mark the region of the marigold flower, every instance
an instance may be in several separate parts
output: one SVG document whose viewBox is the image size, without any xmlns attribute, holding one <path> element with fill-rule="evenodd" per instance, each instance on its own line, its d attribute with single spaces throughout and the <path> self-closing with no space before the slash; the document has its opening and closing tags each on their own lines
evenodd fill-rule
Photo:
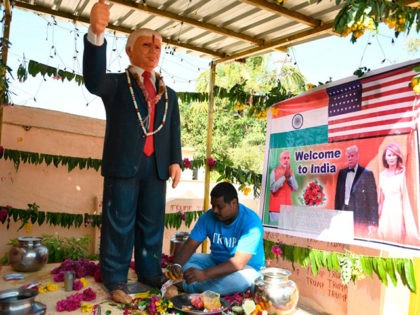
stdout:
<svg viewBox="0 0 420 315">
<path fill-rule="evenodd" d="M 83 277 L 79 279 L 82 284 L 83 284 L 83 288 L 86 288 L 89 284 L 88 280 L 84 277 Z"/>
<path fill-rule="evenodd" d="M 58 285 L 54 283 L 48 282 L 47 281 L 45 288 L 46 286 L 46 288 L 49 292 L 53 292 L 58 290 Z"/>
<path fill-rule="evenodd" d="M 38 292 L 42 294 L 47 293 L 48 291 L 46 287 L 47 286 L 39 286 L 38 288 Z"/>
<path fill-rule="evenodd" d="M 81 305 L 81 312 L 84 313 L 89 313 L 93 311 L 93 304 L 84 302 L 82 302 Z"/>
<path fill-rule="evenodd" d="M 25 230 L 26 233 L 30 233 L 32 230 L 32 223 L 30 222 L 26 222 L 24 226 Z"/>
</svg>

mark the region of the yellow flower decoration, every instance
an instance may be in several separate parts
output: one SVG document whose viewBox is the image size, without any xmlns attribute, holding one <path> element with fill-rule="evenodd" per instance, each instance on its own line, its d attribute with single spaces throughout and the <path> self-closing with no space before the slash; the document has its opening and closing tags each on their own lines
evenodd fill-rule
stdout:
<svg viewBox="0 0 420 315">
<path fill-rule="evenodd" d="M 47 281 L 46 287 L 49 292 L 53 292 L 58 290 L 58 285 L 54 283 L 48 282 Z"/>
<path fill-rule="evenodd" d="M 46 287 L 44 286 L 39 286 L 38 288 L 38 292 L 42 294 L 49 292 L 48 291 Z"/>
<path fill-rule="evenodd" d="M 84 302 L 82 302 L 81 305 L 81 312 L 84 313 L 89 313 L 89 312 L 91 313 L 93 309 L 93 304 L 88 303 Z"/>
<path fill-rule="evenodd" d="M 26 233 L 30 233 L 32 230 L 32 223 L 30 222 L 26 222 L 24 226 Z"/>
<path fill-rule="evenodd" d="M 409 84 L 409 88 L 410 87 L 413 89 L 414 93 L 419 94 L 420 92 L 420 75 L 417 75 L 412 78 Z"/>
<path fill-rule="evenodd" d="M 57 291 L 58 289 L 58 285 L 54 283 L 48 282 L 44 285 L 42 285 L 38 287 L 38 292 L 43 294 L 44 293 Z"/>
<path fill-rule="evenodd" d="M 247 186 L 246 186 L 242 189 L 245 196 L 248 196 L 251 190 L 251 188 Z"/>
<path fill-rule="evenodd" d="M 278 109 L 276 105 L 275 107 L 271 107 L 271 112 L 273 117 L 277 117 L 278 116 L 280 111 L 279 108 Z"/>
<path fill-rule="evenodd" d="M 86 288 L 89 284 L 88 280 L 86 278 L 82 277 L 79 279 L 83 286 L 83 288 Z"/>
</svg>

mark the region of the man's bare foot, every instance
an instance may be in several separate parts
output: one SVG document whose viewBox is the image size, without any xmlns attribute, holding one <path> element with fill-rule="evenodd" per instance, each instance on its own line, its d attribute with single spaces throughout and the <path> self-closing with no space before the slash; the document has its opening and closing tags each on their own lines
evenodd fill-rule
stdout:
<svg viewBox="0 0 420 315">
<path fill-rule="evenodd" d="M 118 289 L 111 292 L 111 298 L 114 302 L 119 303 L 130 304 L 132 301 L 132 297 L 128 294 L 122 290 Z"/>
</svg>

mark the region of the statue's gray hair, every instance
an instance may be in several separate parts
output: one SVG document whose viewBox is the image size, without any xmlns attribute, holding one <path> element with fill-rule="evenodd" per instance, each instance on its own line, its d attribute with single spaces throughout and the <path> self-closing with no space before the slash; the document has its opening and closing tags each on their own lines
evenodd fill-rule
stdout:
<svg viewBox="0 0 420 315">
<path fill-rule="evenodd" d="M 126 50 L 128 49 L 132 50 L 135 43 L 138 37 L 143 36 L 151 37 L 154 36 L 162 41 L 162 37 L 158 32 L 151 29 L 145 28 L 139 28 L 141 29 L 134 30 L 129 36 L 126 43 Z"/>
</svg>

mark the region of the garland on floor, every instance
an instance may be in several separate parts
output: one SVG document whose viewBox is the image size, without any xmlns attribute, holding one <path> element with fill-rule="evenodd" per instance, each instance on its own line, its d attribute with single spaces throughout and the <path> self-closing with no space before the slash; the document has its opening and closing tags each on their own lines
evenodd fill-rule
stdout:
<svg viewBox="0 0 420 315">
<path fill-rule="evenodd" d="M 5 224 L 8 230 L 11 222 L 20 223 L 18 231 L 24 228 L 29 232 L 32 228 L 32 225 L 36 223 L 40 226 L 45 223 L 54 226 L 60 226 L 65 228 L 80 227 L 83 225 L 85 227 L 96 227 L 100 228 L 101 224 L 101 215 L 87 213 L 81 214 L 77 214 L 61 212 L 48 212 L 39 210 L 39 206 L 35 203 L 29 204 L 27 209 L 20 209 L 9 206 L 0 206 L 0 223 Z M 204 211 L 202 210 L 193 211 L 170 213 L 165 214 L 165 227 L 179 229 L 183 222 L 188 228 Z"/>
<path fill-rule="evenodd" d="M 411 292 L 416 293 L 416 282 L 415 278 L 413 260 L 408 258 L 389 258 L 359 255 L 350 252 L 342 253 L 333 252 L 322 250 L 306 248 L 279 243 L 264 239 L 264 249 L 266 259 L 277 259 L 281 258 L 292 263 L 292 267 L 295 268 L 294 264 L 297 263 L 304 268 L 310 267 L 314 276 L 316 277 L 320 268 L 324 268 L 329 271 L 336 271 L 340 273 L 342 282 L 346 285 L 352 280 L 354 284 L 358 280 L 364 279 L 367 275 L 373 278 L 373 274 L 376 274 L 379 280 L 387 287 L 390 280 L 395 287 L 399 277 L 402 282 Z"/>
<path fill-rule="evenodd" d="M 189 169 L 194 170 L 208 165 L 211 171 L 217 171 L 220 175 L 217 181 L 226 180 L 231 182 L 240 184 L 239 190 L 243 191 L 246 196 L 251 189 L 249 186 L 253 187 L 254 196 L 258 197 L 260 194 L 262 178 L 262 174 L 258 174 L 252 171 L 233 167 L 229 161 L 216 160 L 211 157 L 206 159 L 199 159 L 191 160 L 185 158 L 181 166 L 182 170 Z M 55 167 L 62 166 L 66 166 L 69 172 L 76 168 L 83 169 L 88 169 L 92 168 L 97 171 L 100 169 L 102 161 L 99 159 L 75 157 L 40 153 L 8 149 L 0 147 L 0 159 L 9 160 L 13 162 L 17 171 L 21 163 L 37 165 L 44 163 L 48 166 L 52 163 Z"/>
</svg>

